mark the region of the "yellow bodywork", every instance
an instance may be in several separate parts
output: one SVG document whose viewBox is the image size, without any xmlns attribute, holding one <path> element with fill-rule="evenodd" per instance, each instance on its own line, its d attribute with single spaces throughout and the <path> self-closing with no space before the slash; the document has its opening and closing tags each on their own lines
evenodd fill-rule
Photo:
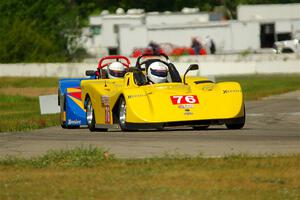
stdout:
<svg viewBox="0 0 300 200">
<path fill-rule="evenodd" d="M 84 103 L 88 97 L 90 98 L 94 109 L 96 124 L 111 124 L 116 123 L 113 117 L 114 113 L 118 111 L 118 99 L 123 96 L 126 102 L 126 122 L 133 123 L 159 123 L 178 122 L 202 120 L 214 120 L 238 118 L 244 116 L 244 106 L 242 90 L 239 83 L 233 82 L 227 82 L 215 83 L 209 82 L 207 78 L 201 77 L 186 77 L 186 84 L 182 83 L 165 83 L 139 86 L 135 83 L 133 73 L 127 73 L 123 79 L 85 80 L 81 81 L 82 95 L 82 99 Z M 180 98 L 197 98 L 198 103 L 190 103 L 181 104 Z M 177 104 L 172 104 L 171 96 L 175 96 L 178 100 Z M 106 119 L 107 116 L 110 117 L 109 123 Z M 108 115 L 108 107 L 111 114 Z"/>
</svg>

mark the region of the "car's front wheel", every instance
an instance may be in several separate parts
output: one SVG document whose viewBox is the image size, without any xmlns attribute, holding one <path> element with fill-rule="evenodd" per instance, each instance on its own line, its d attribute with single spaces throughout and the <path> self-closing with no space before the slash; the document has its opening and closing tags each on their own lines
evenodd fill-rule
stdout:
<svg viewBox="0 0 300 200">
<path fill-rule="evenodd" d="M 132 131 L 132 130 L 128 128 L 126 121 L 126 108 L 127 110 L 126 102 L 124 97 L 122 97 L 120 98 L 119 111 L 119 125 L 122 131 Z"/>
<path fill-rule="evenodd" d="M 86 119 L 88 127 L 91 132 L 98 131 L 107 131 L 107 129 L 97 128 L 96 127 L 96 123 L 95 118 L 94 109 L 92 105 L 92 103 L 90 99 L 87 100 L 86 113 Z"/>
<path fill-rule="evenodd" d="M 122 131 L 126 131 L 127 130 L 126 121 L 126 102 L 124 98 L 125 97 L 121 97 L 119 107 L 119 124 Z"/>
<path fill-rule="evenodd" d="M 245 106 L 244 108 L 244 115 L 242 117 L 233 119 L 231 120 L 227 123 L 225 123 L 226 127 L 229 129 L 242 129 L 244 127 L 246 119 L 246 115 Z"/>
</svg>

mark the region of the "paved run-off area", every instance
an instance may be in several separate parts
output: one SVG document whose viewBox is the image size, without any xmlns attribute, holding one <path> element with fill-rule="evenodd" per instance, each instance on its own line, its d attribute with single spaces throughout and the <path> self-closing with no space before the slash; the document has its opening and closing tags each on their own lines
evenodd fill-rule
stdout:
<svg viewBox="0 0 300 200">
<path fill-rule="evenodd" d="M 178 127 L 167 128 L 163 131 L 121 132 L 117 130 L 112 130 L 108 132 L 100 132 L 92 133 L 87 129 L 74 129 L 68 130 L 55 127 L 27 132 L 7 133 L 0 133 L 0 156 L 11 155 L 15 155 L 25 157 L 29 157 L 42 154 L 49 150 L 60 149 L 68 149 L 79 146 L 87 146 L 91 145 L 105 148 L 120 158 L 137 158 L 159 156 L 166 154 L 182 154 L 210 156 L 218 156 L 243 153 L 252 154 L 283 154 L 300 153 L 300 91 L 297 91 L 281 95 L 269 97 L 259 101 L 254 101 L 246 102 L 247 117 L 246 126 L 241 130 L 228 130 L 223 126 L 213 126 L 206 130 L 197 131 L 187 127 Z"/>
</svg>

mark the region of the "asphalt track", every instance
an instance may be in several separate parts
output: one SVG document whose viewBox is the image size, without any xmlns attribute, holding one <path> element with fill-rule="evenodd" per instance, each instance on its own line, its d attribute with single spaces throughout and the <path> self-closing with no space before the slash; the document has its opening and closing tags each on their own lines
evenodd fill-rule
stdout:
<svg viewBox="0 0 300 200">
<path fill-rule="evenodd" d="M 195 131 L 188 127 L 178 127 L 168 128 L 162 131 L 122 132 L 115 130 L 104 132 L 90 133 L 87 129 L 65 130 L 59 127 L 55 127 L 27 132 L 7 133 L 0 133 L 0 156 L 11 155 L 16 155 L 22 157 L 29 157 L 45 153 L 46 151 L 56 149 L 69 149 L 75 147 L 85 147 L 91 145 L 105 148 L 120 158 L 141 158 L 146 157 L 161 156 L 165 154 L 181 154 L 211 156 L 219 156 L 244 153 L 249 154 L 287 154 L 300 153 L 300 90 L 282 95 L 270 97 L 259 101 L 254 101 L 246 102 L 247 120 L 244 129 L 240 130 L 228 130 L 223 126 L 214 126 L 206 130 Z"/>
</svg>

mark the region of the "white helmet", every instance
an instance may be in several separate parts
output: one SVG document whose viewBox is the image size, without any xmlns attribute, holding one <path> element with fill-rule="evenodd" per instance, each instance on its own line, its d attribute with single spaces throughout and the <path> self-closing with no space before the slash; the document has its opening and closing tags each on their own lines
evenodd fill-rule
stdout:
<svg viewBox="0 0 300 200">
<path fill-rule="evenodd" d="M 148 78 L 151 82 L 156 83 L 163 83 L 167 82 L 168 68 L 166 65 L 160 62 L 154 62 L 148 67 L 147 74 Z"/>
<path fill-rule="evenodd" d="M 119 62 L 111 62 L 113 63 L 109 64 L 108 69 L 108 76 L 110 79 L 119 78 L 123 78 L 125 74 L 125 68 L 123 64 Z"/>
</svg>

